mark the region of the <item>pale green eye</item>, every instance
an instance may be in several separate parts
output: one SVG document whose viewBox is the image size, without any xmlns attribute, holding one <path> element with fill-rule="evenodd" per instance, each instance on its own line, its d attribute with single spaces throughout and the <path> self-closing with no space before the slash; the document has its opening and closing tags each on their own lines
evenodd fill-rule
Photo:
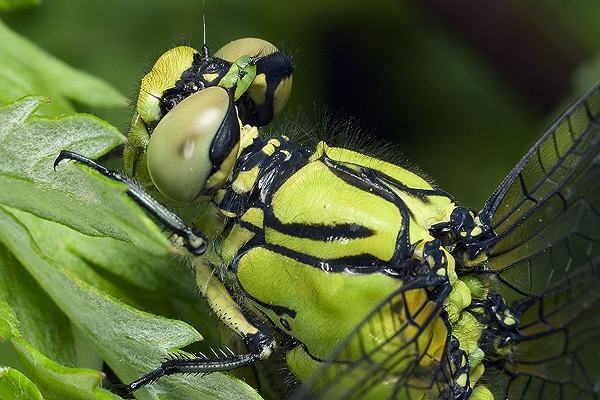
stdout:
<svg viewBox="0 0 600 400">
<path fill-rule="evenodd" d="M 240 57 L 246 55 L 252 56 L 265 57 L 278 51 L 278 49 L 271 43 L 265 40 L 257 38 L 241 38 L 230 42 L 218 50 L 213 56 L 232 62 L 236 61 Z"/>
<path fill-rule="evenodd" d="M 147 150 L 147 164 L 151 179 L 159 191 L 169 198 L 181 201 L 190 201 L 202 194 L 216 189 L 224 183 L 232 169 L 239 146 L 239 124 L 232 100 L 226 91 L 219 87 L 210 87 L 194 94 L 183 100 L 162 118 L 151 135 Z"/>
</svg>

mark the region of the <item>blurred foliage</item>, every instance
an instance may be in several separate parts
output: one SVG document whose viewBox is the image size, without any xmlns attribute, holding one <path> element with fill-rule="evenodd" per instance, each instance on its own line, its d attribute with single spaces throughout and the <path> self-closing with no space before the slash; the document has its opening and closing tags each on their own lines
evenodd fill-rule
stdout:
<svg viewBox="0 0 600 400">
<path fill-rule="evenodd" d="M 0 48 L 0 63 L 2 67 L 0 71 L 0 103 L 6 103 L 24 96 L 35 94 L 42 94 L 52 99 L 51 103 L 37 114 L 54 115 L 74 112 L 72 101 L 94 107 L 117 107 L 126 105 L 124 97 L 110 86 L 99 79 L 74 69 L 40 49 L 36 45 L 9 29 L 0 20 L 0 43 L 4 43 Z"/>
<path fill-rule="evenodd" d="M 31 7 L 29 6 L 40 4 L 40 0 L 0 0 L 0 10 L 6 10 L 15 9 L 23 7 Z"/>
<path fill-rule="evenodd" d="M 137 82 L 154 59 L 169 47 L 183 41 L 200 48 L 202 37 L 202 13 L 205 8 L 209 46 L 214 49 L 237 37 L 257 36 L 282 45 L 294 56 L 296 67 L 292 97 L 286 112 L 293 117 L 299 107 L 311 120 L 326 110 L 357 116 L 366 131 L 395 142 L 407 158 L 417 164 L 443 187 L 469 206 L 477 208 L 549 123 L 573 98 L 599 79 L 598 69 L 584 68 L 600 49 L 600 1 L 580 0 L 576 6 L 560 0 L 497 0 L 485 2 L 453 0 L 451 10 L 444 9 L 443 0 L 399 1 L 373 0 L 369 2 L 341 0 L 291 2 L 226 0 L 205 2 L 188 0 L 169 2 L 157 0 L 102 1 L 46 0 L 38 7 L 17 10 L 2 15 L 9 25 L 61 59 L 78 68 L 105 79 L 134 100 Z M 128 127 L 129 109 L 103 111 L 91 110 L 124 130 Z M 579 67 L 587 72 L 578 78 Z"/>
</svg>

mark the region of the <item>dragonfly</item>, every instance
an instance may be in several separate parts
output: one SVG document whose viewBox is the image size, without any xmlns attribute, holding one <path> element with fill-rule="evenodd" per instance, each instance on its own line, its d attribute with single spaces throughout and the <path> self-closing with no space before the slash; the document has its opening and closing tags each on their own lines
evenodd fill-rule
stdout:
<svg viewBox="0 0 600 400">
<path fill-rule="evenodd" d="M 267 135 L 263 130 L 284 107 L 292 88 L 293 60 L 270 43 L 260 39 L 246 38 L 233 41 L 212 54 L 205 44 L 200 52 L 184 45 L 165 52 L 143 79 L 124 154 L 125 173 L 109 170 L 94 160 L 64 149 L 54 163 L 72 159 L 128 186 L 128 195 L 170 232 L 175 248 L 191 257 L 199 291 L 222 322 L 243 339 L 248 351 L 171 358 L 135 381 L 118 389 L 127 396 L 167 375 L 233 370 L 279 354 L 292 382 L 284 396 L 295 398 L 360 399 L 599 399 L 600 395 L 600 225 L 600 84 L 594 87 L 568 108 L 529 150 L 477 212 L 459 205 L 451 194 L 430 183 L 417 172 L 341 140 L 299 145 L 290 131 Z M 174 210 L 183 203 L 198 207 L 192 222 L 182 219 Z"/>
</svg>

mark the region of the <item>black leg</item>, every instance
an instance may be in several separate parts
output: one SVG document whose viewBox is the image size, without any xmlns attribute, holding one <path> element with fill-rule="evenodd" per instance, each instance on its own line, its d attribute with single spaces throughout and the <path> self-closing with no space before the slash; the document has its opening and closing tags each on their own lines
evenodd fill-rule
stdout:
<svg viewBox="0 0 600 400">
<path fill-rule="evenodd" d="M 193 255 L 202 255 L 206 250 L 206 240 L 204 234 L 200 231 L 187 226 L 183 220 L 148 194 L 133 180 L 117 172 L 109 170 L 100 164 L 79 154 L 70 151 L 62 150 L 54 162 L 54 167 L 55 171 L 59 163 L 64 160 L 73 160 L 89 167 L 109 178 L 127 185 L 128 189 L 127 193 L 135 202 L 143 208 L 160 223 L 166 226 L 167 229 L 183 238 L 186 247 Z"/>
<path fill-rule="evenodd" d="M 156 381 L 161 377 L 176 374 L 190 373 L 201 374 L 207 374 L 212 372 L 232 370 L 252 363 L 258 359 L 258 355 L 254 353 L 249 354 L 235 355 L 216 358 L 201 357 L 189 359 L 181 358 L 177 358 L 165 361 L 156 369 L 150 372 L 123 388 L 127 394 L 131 394 L 143 387 Z"/>
<path fill-rule="evenodd" d="M 213 350 L 215 357 L 208 357 L 203 354 L 198 357 L 193 358 L 177 357 L 165 361 L 157 368 L 128 385 L 115 385 L 112 389 L 114 392 L 124 397 L 132 397 L 133 393 L 143 387 L 156 381 L 162 377 L 175 374 L 201 374 L 205 375 L 217 371 L 226 371 L 242 367 L 253 363 L 261 359 L 267 358 L 275 349 L 275 342 L 271 334 L 267 331 L 260 331 L 256 333 L 247 335 L 244 339 L 248 346 L 252 351 L 246 354 L 236 355 L 230 350 L 230 355 L 221 350 L 222 356 L 220 356 Z"/>
</svg>

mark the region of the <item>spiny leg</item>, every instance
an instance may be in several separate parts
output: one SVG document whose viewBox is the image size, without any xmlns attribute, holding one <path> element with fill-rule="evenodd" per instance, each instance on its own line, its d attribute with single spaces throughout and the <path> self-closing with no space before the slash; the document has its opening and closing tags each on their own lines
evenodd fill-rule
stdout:
<svg viewBox="0 0 600 400">
<path fill-rule="evenodd" d="M 55 170 L 59 163 L 64 160 L 73 160 L 89 167 L 112 180 L 126 184 L 128 189 L 127 193 L 135 202 L 143 208 L 159 222 L 167 227 L 167 229 L 183 238 L 186 247 L 193 255 L 202 255 L 206 250 L 206 240 L 204 234 L 199 230 L 190 227 L 178 216 L 156 200 L 146 192 L 132 179 L 115 171 L 110 170 L 98 163 L 77 153 L 65 150 L 62 150 L 53 165 Z"/>
<path fill-rule="evenodd" d="M 246 354 L 234 355 L 223 354 L 222 357 L 215 353 L 215 358 L 209 358 L 204 355 L 194 358 L 175 358 L 165 361 L 157 368 L 128 385 L 117 387 L 119 394 L 130 396 L 137 390 L 165 376 L 181 373 L 192 373 L 207 374 L 213 372 L 231 370 L 245 366 L 270 356 L 275 349 L 276 343 L 268 328 L 249 315 L 244 314 L 223 284 L 214 275 L 211 267 L 203 262 L 201 258 L 195 258 L 193 261 L 196 272 L 196 280 L 200 292 L 207 300 L 210 306 L 220 319 L 243 339 L 250 351 Z"/>
<path fill-rule="evenodd" d="M 162 377 L 177 374 L 207 374 L 218 371 L 226 371 L 242 367 L 259 360 L 259 353 L 249 353 L 241 355 L 225 355 L 221 357 L 210 358 L 203 355 L 195 358 L 175 358 L 162 362 L 160 366 L 154 370 L 146 374 L 128 385 L 116 385 L 111 389 L 118 394 L 125 397 L 131 398 L 134 392 L 145 386 L 154 382 Z"/>
</svg>

